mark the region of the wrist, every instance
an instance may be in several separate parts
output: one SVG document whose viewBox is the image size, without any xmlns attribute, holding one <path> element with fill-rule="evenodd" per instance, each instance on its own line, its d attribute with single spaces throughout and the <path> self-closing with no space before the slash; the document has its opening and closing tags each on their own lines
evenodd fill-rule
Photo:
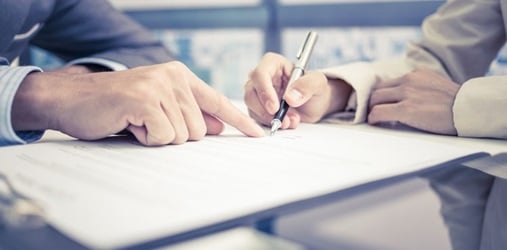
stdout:
<svg viewBox="0 0 507 250">
<path fill-rule="evenodd" d="M 44 75 L 48 73 L 34 72 L 28 74 L 21 83 L 15 95 L 12 106 L 11 115 L 11 120 L 14 131 L 22 131 L 43 130 L 51 128 L 50 124 L 49 105 L 50 102 L 48 85 L 44 79 Z"/>
<path fill-rule="evenodd" d="M 352 88 L 349 84 L 344 81 L 340 79 L 328 79 L 328 83 L 330 88 L 330 104 L 326 115 L 342 111 L 344 110 L 347 104 L 349 99 L 352 92 Z"/>
</svg>

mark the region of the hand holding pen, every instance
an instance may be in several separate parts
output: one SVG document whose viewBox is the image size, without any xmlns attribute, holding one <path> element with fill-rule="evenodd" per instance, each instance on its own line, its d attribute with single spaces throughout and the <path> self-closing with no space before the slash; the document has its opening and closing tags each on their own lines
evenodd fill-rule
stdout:
<svg viewBox="0 0 507 250">
<path fill-rule="evenodd" d="M 348 84 L 341 80 L 328 78 L 320 71 L 304 71 L 317 38 L 315 33 L 311 32 L 304 41 L 297 58 L 298 59 L 295 64 L 280 54 L 269 52 L 265 54 L 260 62 L 250 74 L 245 87 L 244 101 L 248 108 L 249 115 L 258 122 L 273 129 L 273 133 L 280 129 L 295 129 L 300 122 L 313 123 L 320 121 L 323 117 L 331 113 L 343 110 L 350 96 L 351 88 Z"/>
<path fill-rule="evenodd" d="M 292 71 L 290 79 L 287 86 L 289 86 L 303 75 L 311 54 L 313 50 L 315 44 L 317 40 L 317 33 L 313 32 L 309 32 L 301 47 L 296 56 L 297 60 Z M 279 109 L 271 122 L 271 130 L 270 134 L 273 135 L 281 126 L 284 118 L 289 108 L 288 104 L 282 97 Z"/>
</svg>

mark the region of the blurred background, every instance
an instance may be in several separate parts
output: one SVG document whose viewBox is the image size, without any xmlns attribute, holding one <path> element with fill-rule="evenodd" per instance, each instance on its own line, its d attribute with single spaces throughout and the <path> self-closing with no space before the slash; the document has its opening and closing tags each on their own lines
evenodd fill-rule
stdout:
<svg viewBox="0 0 507 250">
<path fill-rule="evenodd" d="M 125 12 L 146 27 L 172 51 L 203 80 L 230 98 L 241 99 L 243 95 L 243 86 L 249 73 L 259 61 L 264 53 L 268 51 L 278 52 L 293 60 L 302 40 L 310 29 L 319 32 L 319 38 L 309 65 L 310 69 L 323 68 L 358 60 L 368 61 L 402 56 L 407 42 L 419 39 L 420 35 L 419 27 L 423 19 L 438 8 L 444 0 L 142 0 L 108 0 L 116 7 Z M 40 65 L 46 70 L 62 65 L 60 61 L 42 50 L 35 48 L 31 52 L 31 57 L 35 64 Z M 507 74 L 507 52 L 505 48 L 492 63 L 489 74 Z"/>
</svg>

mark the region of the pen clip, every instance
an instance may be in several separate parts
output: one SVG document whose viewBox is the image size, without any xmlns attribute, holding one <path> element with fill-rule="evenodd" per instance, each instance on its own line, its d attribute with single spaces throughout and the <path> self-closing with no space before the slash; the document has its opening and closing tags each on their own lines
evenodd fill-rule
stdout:
<svg viewBox="0 0 507 250">
<path fill-rule="evenodd" d="M 297 60 L 295 64 L 295 67 L 304 70 L 309 60 L 310 55 L 317 40 L 317 36 L 318 36 L 316 32 L 310 31 L 307 35 L 299 50 L 297 54 Z"/>
<path fill-rule="evenodd" d="M 301 57 L 304 51 L 306 46 L 307 46 L 311 33 L 312 32 L 309 32 L 306 37 L 304 41 L 301 45 L 297 53 L 296 57 L 298 60 L 302 58 Z"/>
<path fill-rule="evenodd" d="M 304 42 L 299 47 L 298 53 L 296 55 L 296 59 L 299 59 L 297 60 L 301 59 L 301 55 L 303 54 L 303 50 L 305 49 L 306 44 L 308 41 L 308 36 L 306 36 L 306 38 Z"/>
</svg>

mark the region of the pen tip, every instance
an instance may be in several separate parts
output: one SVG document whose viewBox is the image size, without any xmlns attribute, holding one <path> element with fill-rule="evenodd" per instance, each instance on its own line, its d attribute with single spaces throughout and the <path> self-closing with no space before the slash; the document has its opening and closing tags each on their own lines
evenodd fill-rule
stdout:
<svg viewBox="0 0 507 250">
<path fill-rule="evenodd" d="M 276 119 L 271 122 L 271 126 L 272 125 L 270 132 L 270 136 L 273 136 L 277 130 L 281 127 L 281 121 L 280 121 L 277 119 Z"/>
<path fill-rule="evenodd" d="M 270 134 L 270 136 L 273 136 L 275 134 L 276 130 L 271 129 Z"/>
</svg>

